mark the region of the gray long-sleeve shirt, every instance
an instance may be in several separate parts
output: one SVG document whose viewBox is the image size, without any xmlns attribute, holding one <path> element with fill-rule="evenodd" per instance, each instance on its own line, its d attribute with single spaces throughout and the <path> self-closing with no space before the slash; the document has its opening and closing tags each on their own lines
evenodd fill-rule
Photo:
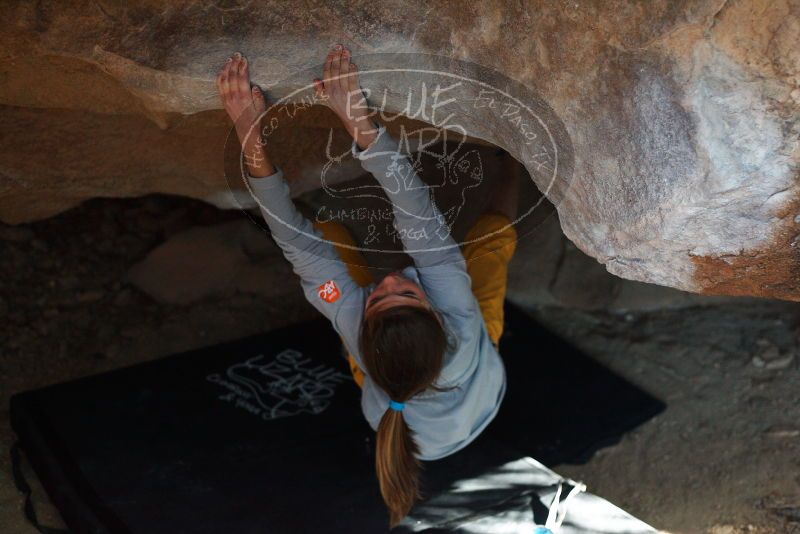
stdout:
<svg viewBox="0 0 800 534">
<path fill-rule="evenodd" d="M 450 235 L 449 227 L 432 200 L 428 186 L 417 175 L 408 156 L 400 151 L 397 142 L 382 125 L 374 143 L 362 152 L 353 142 L 352 153 L 380 184 L 393 204 L 395 224 L 406 251 L 415 263 L 402 273 L 419 284 L 431 304 L 441 315 L 448 333 L 455 339 L 455 349 L 445 355 L 443 370 L 435 384 L 444 387 L 457 386 L 447 391 L 426 391 L 407 400 L 404 412 L 406 422 L 414 432 L 422 460 L 433 460 L 445 457 L 463 448 L 478 436 L 496 415 L 505 392 L 506 382 L 504 366 L 488 335 L 459 246 Z M 349 275 L 346 264 L 340 261 L 332 246 L 294 206 L 281 169 L 264 178 L 247 178 L 274 239 L 300 278 L 305 295 L 312 305 L 329 319 L 360 367 L 365 370 L 358 342 L 366 298 L 376 286 L 359 287 Z M 376 430 L 390 400 L 386 393 L 372 381 L 365 371 L 361 403 L 363 412 L 371 427 Z"/>
</svg>

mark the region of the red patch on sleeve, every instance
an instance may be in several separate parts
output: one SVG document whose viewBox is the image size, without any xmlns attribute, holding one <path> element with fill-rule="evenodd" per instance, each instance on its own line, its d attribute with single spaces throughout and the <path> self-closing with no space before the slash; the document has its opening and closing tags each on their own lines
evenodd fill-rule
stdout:
<svg viewBox="0 0 800 534">
<path fill-rule="evenodd" d="M 319 297 L 328 303 L 332 303 L 336 301 L 341 295 L 340 291 L 333 280 L 329 280 L 317 288 Z"/>
</svg>

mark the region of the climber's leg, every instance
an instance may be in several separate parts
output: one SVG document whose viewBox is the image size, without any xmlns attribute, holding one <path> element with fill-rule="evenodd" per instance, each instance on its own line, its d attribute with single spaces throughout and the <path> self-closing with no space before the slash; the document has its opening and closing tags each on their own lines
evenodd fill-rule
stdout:
<svg viewBox="0 0 800 534">
<path fill-rule="evenodd" d="M 467 265 L 467 269 L 472 281 L 472 289 L 481 310 L 490 338 L 496 347 L 502 333 L 504 321 L 503 306 L 506 293 L 508 266 L 516 248 L 517 234 L 512 222 L 516 216 L 518 200 L 519 180 L 525 168 L 509 157 L 512 168 L 505 174 L 497 178 L 486 212 L 482 214 L 466 236 L 463 252 Z"/>
</svg>

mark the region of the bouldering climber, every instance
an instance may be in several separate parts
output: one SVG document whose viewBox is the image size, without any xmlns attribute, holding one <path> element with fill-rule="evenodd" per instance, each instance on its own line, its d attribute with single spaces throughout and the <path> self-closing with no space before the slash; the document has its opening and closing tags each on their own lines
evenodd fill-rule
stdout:
<svg viewBox="0 0 800 534">
<path fill-rule="evenodd" d="M 517 175 L 498 176 L 488 207 L 468 233 L 462 248 L 453 238 L 448 225 L 411 162 L 385 128 L 373 121 L 358 76 L 358 69 L 346 47 L 335 45 L 326 56 L 322 77 L 314 81 L 316 96 L 330 107 L 353 138 L 351 154 L 377 180 L 392 203 L 396 227 L 413 265 L 374 281 L 351 235 L 338 221 L 313 222 L 302 215 L 291 201 L 289 187 L 257 127 L 266 110 L 265 94 L 250 81 L 247 59 L 238 53 L 228 59 L 216 78 L 220 96 L 241 143 L 249 184 L 272 235 L 298 275 L 307 300 L 329 319 L 341 337 L 354 379 L 362 389 L 362 411 L 376 432 L 376 468 L 379 485 L 393 525 L 406 516 L 419 495 L 420 460 L 438 460 L 468 446 L 494 419 L 506 391 L 505 367 L 498 353 L 498 341 L 503 330 L 503 303 L 506 291 L 507 267 L 516 247 L 515 219 L 517 200 Z"/>
</svg>

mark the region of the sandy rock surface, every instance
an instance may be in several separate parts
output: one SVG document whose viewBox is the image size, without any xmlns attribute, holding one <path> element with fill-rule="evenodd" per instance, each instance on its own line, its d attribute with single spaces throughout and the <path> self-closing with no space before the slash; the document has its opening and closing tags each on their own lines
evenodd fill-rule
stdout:
<svg viewBox="0 0 800 534">
<path fill-rule="evenodd" d="M 0 90 L 2 143 L 0 147 L 0 220 L 11 223 L 42 219 L 96 196 L 126 197 L 158 192 L 184 195 L 229 207 L 242 203 L 240 185 L 226 181 L 224 158 L 228 125 L 215 93 L 213 77 L 226 57 L 236 49 L 249 56 L 254 77 L 274 101 L 298 102 L 331 42 L 341 42 L 351 48 L 361 71 L 431 64 L 419 54 L 435 54 L 464 76 L 519 95 L 521 104 L 549 135 L 540 147 L 528 145 L 507 108 L 467 106 L 478 90 L 474 83 L 453 106 L 453 117 L 469 136 L 501 146 L 526 165 L 535 183 L 557 207 L 562 230 L 577 248 L 620 277 L 701 293 L 769 296 L 798 301 L 800 213 L 798 183 L 800 72 L 800 6 L 792 0 L 608 2 L 594 3 L 547 2 L 440 4 L 426 6 L 401 0 L 380 2 L 318 3 L 301 9 L 291 2 L 244 3 L 156 2 L 135 5 L 94 2 L 10 2 L 3 8 Z M 297 192 L 317 185 L 327 129 L 336 125 L 325 108 L 311 105 L 274 139 L 274 147 Z M 362 77 L 364 87 L 385 96 L 383 110 L 416 115 L 397 85 L 419 83 L 418 77 L 376 72 Z M 438 122 L 425 111 L 415 117 L 423 123 Z M 542 152 L 553 173 L 542 168 Z"/>
</svg>

